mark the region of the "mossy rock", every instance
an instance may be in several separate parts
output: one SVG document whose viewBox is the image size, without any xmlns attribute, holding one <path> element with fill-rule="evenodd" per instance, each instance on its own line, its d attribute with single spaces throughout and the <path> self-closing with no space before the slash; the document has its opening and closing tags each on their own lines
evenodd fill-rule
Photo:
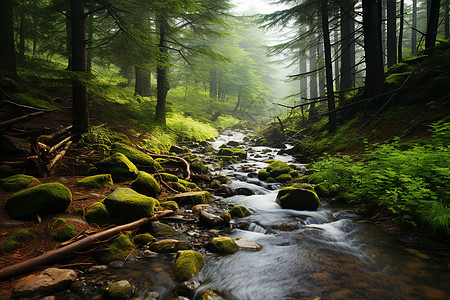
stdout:
<svg viewBox="0 0 450 300">
<path fill-rule="evenodd" d="M 227 156 L 238 157 L 242 159 L 246 159 L 247 158 L 247 154 L 244 150 L 237 148 L 221 148 L 218 153 L 219 156 Z"/>
<path fill-rule="evenodd" d="M 166 182 L 178 182 L 179 180 L 179 178 L 175 175 L 167 173 L 159 173 L 159 176 L 160 174 L 162 180 Z"/>
<path fill-rule="evenodd" d="M 51 233 L 51 237 L 55 240 L 59 242 L 63 242 L 69 240 L 77 235 L 76 226 L 73 224 L 69 224 L 58 227 L 54 230 L 55 231 Z"/>
<path fill-rule="evenodd" d="M 128 300 L 133 292 L 133 286 L 126 280 L 120 280 L 120 281 L 110 284 L 105 290 L 106 296 L 107 294 L 107 299 L 118 300 Z"/>
<path fill-rule="evenodd" d="M 117 182 L 121 182 L 126 181 L 133 180 L 137 177 L 138 171 L 137 167 L 122 153 L 115 153 L 109 157 L 97 163 L 96 162 L 97 172 L 102 173 L 111 174 L 114 181 Z"/>
<path fill-rule="evenodd" d="M 313 190 L 302 188 L 297 185 L 289 186 L 278 191 L 276 201 L 281 207 L 286 209 L 305 210 L 311 210 L 309 211 L 317 210 L 320 204 L 319 198 Z"/>
<path fill-rule="evenodd" d="M 159 184 L 152 175 L 149 174 L 143 171 L 139 171 L 136 180 L 132 182 L 132 189 L 141 194 L 151 197 L 155 197 L 161 192 L 161 188 Z"/>
<path fill-rule="evenodd" d="M 31 219 L 36 217 L 36 215 L 43 216 L 64 212 L 70 204 L 72 200 L 72 195 L 69 189 L 60 183 L 49 183 L 27 188 L 12 195 L 7 199 L 5 207 L 7 214 L 13 219 Z"/>
<path fill-rule="evenodd" d="M 132 163 L 139 167 L 139 169 L 150 172 L 161 169 L 161 165 L 157 162 L 150 156 L 139 150 L 131 146 L 121 143 L 114 143 L 111 148 L 111 153 L 113 154 L 117 153 L 121 153 L 125 155 Z"/>
<path fill-rule="evenodd" d="M 24 105 L 31 106 L 36 108 L 47 109 L 56 109 L 56 107 L 53 103 L 53 99 L 49 101 L 49 98 L 45 97 L 43 97 L 35 96 L 30 93 L 18 93 L 14 94 L 11 100 L 16 103 Z M 42 98 L 46 98 L 47 99 L 42 99 Z"/>
<path fill-rule="evenodd" d="M 185 186 L 178 182 L 170 182 L 168 183 L 171 188 L 179 192 L 183 192 L 182 193 L 189 191 L 188 190 Z"/>
<path fill-rule="evenodd" d="M 217 180 L 222 184 L 231 184 L 231 180 L 226 176 L 222 175 L 218 175 L 220 176 L 215 177 L 215 180 Z"/>
<path fill-rule="evenodd" d="M 292 178 L 296 178 L 300 175 L 299 174 L 297 170 L 291 170 L 289 173 L 289 174 Z"/>
<path fill-rule="evenodd" d="M 314 187 L 311 184 L 307 183 L 295 183 L 290 187 L 305 189 L 312 191 L 314 191 Z"/>
<path fill-rule="evenodd" d="M 191 168 L 191 169 L 197 173 L 207 173 L 209 170 L 208 166 L 205 165 L 201 162 L 196 161 L 190 164 Z"/>
<path fill-rule="evenodd" d="M 265 160 L 264 163 L 270 164 L 276 161 L 273 159 L 267 159 L 269 160 Z"/>
<path fill-rule="evenodd" d="M 175 211 L 179 209 L 179 207 L 177 203 L 178 202 L 172 201 L 163 201 L 165 202 L 161 202 L 160 204 L 162 208 Z"/>
<path fill-rule="evenodd" d="M 149 245 L 149 250 L 159 253 L 173 253 L 177 252 L 181 250 L 188 250 L 192 247 L 186 241 L 182 241 L 173 239 L 164 239 L 164 240 L 153 242 Z"/>
<path fill-rule="evenodd" d="M 329 184 L 325 182 L 319 184 L 314 186 L 314 190 L 317 194 L 318 196 L 323 197 L 334 197 L 338 195 L 339 193 L 339 185 L 336 184 L 332 185 Z"/>
<path fill-rule="evenodd" d="M 155 239 L 150 233 L 142 233 L 144 234 L 139 234 L 134 237 L 134 240 L 135 244 L 140 245 L 138 246 L 143 246 L 151 242 Z"/>
<path fill-rule="evenodd" d="M 269 143 L 265 138 L 261 138 L 261 137 L 257 139 L 256 138 L 255 145 L 256 146 L 268 146 L 269 144 Z"/>
<path fill-rule="evenodd" d="M 0 135 L 0 153 L 3 155 L 28 155 L 30 150 L 31 146 L 29 139 L 24 139 L 6 135 Z"/>
<path fill-rule="evenodd" d="M 202 300 L 225 300 L 224 298 L 212 291 L 208 289 L 201 292 L 199 298 L 197 299 Z"/>
<path fill-rule="evenodd" d="M 1 185 L 0 186 L 3 190 L 8 191 L 15 191 L 24 189 L 33 185 L 39 185 L 40 181 L 34 177 L 32 176 L 21 174 L 17 174 L 0 180 Z"/>
<path fill-rule="evenodd" d="M 152 222 L 150 226 L 151 226 L 151 232 L 152 232 L 154 236 L 167 236 L 178 235 L 181 233 L 179 232 L 169 225 L 159 222 Z"/>
<path fill-rule="evenodd" d="M 282 174 L 276 177 L 275 180 L 277 182 L 282 183 L 286 183 L 292 181 L 293 178 L 292 177 L 289 173 L 285 174 Z"/>
<path fill-rule="evenodd" d="M 231 221 L 232 217 L 230 213 L 228 212 L 222 212 L 220 216 L 220 217 L 228 223 Z"/>
<path fill-rule="evenodd" d="M 190 192 L 182 193 L 172 196 L 168 198 L 169 200 L 177 202 L 179 204 L 190 204 L 194 205 L 201 204 L 206 204 L 210 202 L 211 201 L 211 197 L 209 192 L 207 191 L 199 191 L 197 192 Z"/>
<path fill-rule="evenodd" d="M 141 194 L 129 188 L 125 188 L 119 187 L 104 199 L 103 202 L 113 222 L 117 224 L 122 224 L 132 222 L 144 217 L 151 217 L 154 213 L 155 206 L 159 206 L 159 202 L 155 199 Z"/>
<path fill-rule="evenodd" d="M 0 178 L 5 178 L 14 175 L 15 171 L 11 166 L 7 165 L 0 165 Z"/>
<path fill-rule="evenodd" d="M 272 177 L 268 177 L 266 180 L 266 182 L 271 183 L 275 183 L 276 182 L 274 178 Z"/>
<path fill-rule="evenodd" d="M 275 178 L 283 174 L 288 174 L 290 171 L 291 170 L 288 164 L 284 162 L 280 161 L 274 161 L 267 166 L 266 170 L 269 174 L 269 177 Z"/>
<path fill-rule="evenodd" d="M 257 175 L 259 180 L 264 181 L 266 181 L 269 176 L 269 173 L 265 170 L 260 170 Z"/>
<path fill-rule="evenodd" d="M 178 251 L 177 255 L 175 259 L 173 272 L 176 279 L 181 282 L 188 280 L 194 276 L 202 269 L 206 262 L 201 254 L 195 251 L 189 250 L 182 251 Z"/>
<path fill-rule="evenodd" d="M 221 254 L 232 254 L 238 251 L 239 247 L 231 237 L 221 236 L 217 237 L 214 237 L 210 242 L 207 247 L 210 251 Z"/>
<path fill-rule="evenodd" d="M 115 260 L 123 261 L 133 253 L 135 249 L 135 245 L 133 243 L 130 239 L 128 235 L 122 234 L 116 238 L 109 244 L 108 248 L 100 251 L 95 254 L 96 260 L 101 264 L 107 264 L 112 261 L 117 261 Z"/>
<path fill-rule="evenodd" d="M 113 186 L 113 182 L 111 174 L 98 174 L 100 175 L 89 176 L 84 178 L 77 181 L 77 184 L 87 189 L 97 189 L 104 188 L 109 186 Z"/>
<path fill-rule="evenodd" d="M 237 218 L 245 217 L 251 215 L 251 213 L 246 207 L 242 206 L 236 206 L 229 210 L 229 213 L 232 217 Z"/>
<path fill-rule="evenodd" d="M 37 234 L 31 230 L 23 228 L 18 228 L 20 229 L 15 229 L 9 236 L 7 240 L 6 240 L 0 244 L 0 251 L 9 252 L 15 250 L 19 245 L 21 243 L 28 241 L 37 237 Z"/>
<path fill-rule="evenodd" d="M 86 209 L 86 213 L 85 216 L 86 220 L 90 223 L 94 223 L 101 226 L 102 225 L 107 224 L 111 222 L 111 219 L 108 210 L 107 210 L 105 205 L 101 202 L 95 202 Z"/>
<path fill-rule="evenodd" d="M 54 221 L 53 226 L 53 228 L 56 228 L 67 223 L 67 219 L 65 218 L 59 217 L 61 218 L 58 218 Z"/>
<path fill-rule="evenodd" d="M 201 190 L 195 183 L 191 182 L 181 179 L 179 179 L 178 182 L 179 183 L 186 187 L 189 191 L 201 191 Z"/>
</svg>

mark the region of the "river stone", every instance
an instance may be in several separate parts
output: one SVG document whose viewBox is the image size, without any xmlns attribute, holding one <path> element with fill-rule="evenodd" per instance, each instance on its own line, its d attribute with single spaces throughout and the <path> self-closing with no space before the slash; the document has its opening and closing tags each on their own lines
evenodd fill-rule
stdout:
<svg viewBox="0 0 450 300">
<path fill-rule="evenodd" d="M 212 200 L 208 191 L 198 191 L 196 192 L 191 192 L 181 193 L 168 198 L 168 200 L 174 201 L 180 204 L 190 204 L 194 205 L 201 204 L 206 204 L 208 203 Z"/>
<path fill-rule="evenodd" d="M 241 188 L 236 188 L 235 191 L 237 195 L 243 195 L 250 196 L 255 194 L 256 193 L 252 190 L 248 188 L 244 187 L 239 187 Z"/>
<path fill-rule="evenodd" d="M 246 207 L 242 206 L 234 206 L 229 212 L 229 213 L 232 217 L 237 218 L 245 217 L 251 215 L 251 213 Z"/>
<path fill-rule="evenodd" d="M 155 206 L 159 206 L 159 201 L 151 197 L 140 194 L 129 188 L 125 188 L 119 187 L 102 201 L 114 223 L 121 224 L 132 222 L 145 217 L 151 217 L 154 213 Z"/>
<path fill-rule="evenodd" d="M 320 204 L 320 201 L 316 193 L 312 190 L 307 189 L 303 188 L 294 185 L 289 187 L 284 188 L 278 191 L 276 201 L 281 207 L 285 209 L 306 210 L 311 210 L 309 211 L 317 210 Z"/>
<path fill-rule="evenodd" d="M 153 242 L 149 245 L 149 250 L 159 253 L 174 253 L 180 250 L 188 250 L 192 247 L 185 241 L 181 241 L 173 239 L 164 239 L 164 240 Z"/>
<path fill-rule="evenodd" d="M 266 170 L 269 174 L 269 177 L 275 178 L 283 174 L 286 174 L 290 172 L 290 168 L 288 164 L 284 162 L 280 161 L 274 161 L 267 166 Z"/>
<path fill-rule="evenodd" d="M 132 189 L 141 194 L 151 197 L 155 197 L 161 192 L 161 188 L 159 184 L 152 175 L 148 174 L 148 173 L 143 171 L 139 171 L 138 174 L 137 178 L 132 183 Z"/>
<path fill-rule="evenodd" d="M 202 269 L 206 262 L 201 254 L 195 251 L 189 250 L 185 250 L 183 251 L 178 251 L 174 264 L 174 270 L 173 268 L 175 278 L 179 281 L 184 281 L 188 280 L 194 276 Z"/>
<path fill-rule="evenodd" d="M 226 220 L 220 217 L 213 214 L 209 213 L 204 210 L 200 212 L 200 216 L 199 220 L 200 224 L 210 227 L 224 226 L 227 224 Z"/>
<path fill-rule="evenodd" d="M 64 212 L 70 204 L 72 200 L 72 195 L 69 189 L 60 183 L 47 183 L 22 190 L 12 195 L 7 199 L 5 207 L 7 214 L 13 219 L 28 219 L 35 218 L 36 215 L 43 216 Z"/>
<path fill-rule="evenodd" d="M 218 237 L 214 237 L 207 246 L 208 250 L 221 254 L 232 254 L 239 250 L 239 246 L 236 243 L 231 237 L 224 236 L 220 236 Z"/>
<path fill-rule="evenodd" d="M 239 249 L 244 250 L 261 250 L 262 248 L 263 247 L 259 244 L 251 240 L 244 238 L 237 238 L 235 241 L 235 242 L 239 247 Z"/>
<path fill-rule="evenodd" d="M 0 179 L 0 186 L 3 190 L 8 191 L 16 191 L 21 190 L 28 187 L 33 186 L 40 184 L 39 180 L 32 176 L 21 174 L 17 174 L 3 179 Z"/>
<path fill-rule="evenodd" d="M 192 209 L 193 212 L 200 212 L 209 208 L 210 206 L 207 204 L 200 204 L 193 206 Z"/>
<path fill-rule="evenodd" d="M 98 175 L 88 176 L 77 181 L 77 184 L 87 189 L 92 189 L 103 188 L 114 185 L 113 184 L 113 182 L 111 174 L 100 174 Z"/>
<path fill-rule="evenodd" d="M 125 280 L 120 280 L 122 281 L 115 282 L 111 284 L 107 287 L 105 291 L 108 296 L 113 299 L 121 300 L 125 300 L 129 298 L 133 291 L 133 288 L 129 281 Z"/>
<path fill-rule="evenodd" d="M 244 150 L 237 148 L 221 148 L 218 153 L 218 156 L 231 156 L 238 157 L 242 159 L 246 159 L 247 158 L 247 154 Z"/>
<path fill-rule="evenodd" d="M 214 193 L 216 194 L 214 195 L 225 197 L 230 197 L 234 195 L 236 195 L 235 194 L 234 190 L 229 187 L 228 185 L 223 184 L 217 188 Z"/>
<path fill-rule="evenodd" d="M 138 171 L 137 167 L 122 153 L 115 153 L 109 157 L 95 164 L 97 169 L 97 173 L 111 174 L 114 181 L 119 182 L 127 181 L 135 179 L 137 177 Z"/>
<path fill-rule="evenodd" d="M 50 293 L 56 291 L 60 290 L 71 284 L 77 277 L 77 275 L 75 271 L 68 269 L 48 268 L 43 271 L 37 275 L 33 275 L 17 283 L 13 288 L 13 292 L 16 297 L 25 297 L 41 295 Z"/>
<path fill-rule="evenodd" d="M 212 291 L 208 289 L 203 291 L 200 294 L 199 300 L 226 300 L 223 298 L 219 295 Z"/>
<path fill-rule="evenodd" d="M 193 298 L 195 294 L 195 290 L 201 285 L 200 283 L 196 281 L 191 280 L 189 281 L 185 281 L 181 283 L 178 289 L 178 294 L 189 298 Z"/>
<path fill-rule="evenodd" d="M 170 226 L 166 224 L 157 221 L 151 223 L 151 231 L 154 236 L 160 236 L 173 235 L 177 235 L 181 233 L 179 232 Z"/>
</svg>

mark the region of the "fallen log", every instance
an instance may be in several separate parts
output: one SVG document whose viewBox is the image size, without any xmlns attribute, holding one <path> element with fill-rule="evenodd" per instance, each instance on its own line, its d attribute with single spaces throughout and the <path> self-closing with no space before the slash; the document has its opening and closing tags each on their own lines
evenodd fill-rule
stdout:
<svg viewBox="0 0 450 300">
<path fill-rule="evenodd" d="M 161 154 L 157 154 L 150 151 L 142 147 L 140 147 L 138 146 L 139 149 L 152 157 L 161 158 L 170 158 L 177 159 L 183 162 L 186 166 L 186 170 L 187 176 L 185 179 L 185 180 L 189 180 L 191 177 L 190 165 L 189 164 L 186 160 L 180 157 L 168 155 Z"/>
<path fill-rule="evenodd" d="M 166 210 L 160 212 L 149 218 L 143 218 L 134 222 L 119 226 L 114 227 L 97 233 L 87 237 L 61 248 L 46 252 L 40 256 L 0 269 L 0 282 L 11 277 L 25 272 L 30 271 L 36 267 L 54 262 L 76 251 L 84 249 L 93 244 L 106 239 L 121 232 L 131 230 L 141 226 L 152 221 L 154 221 L 162 217 L 173 213 L 173 210 Z"/>
<path fill-rule="evenodd" d="M 20 122 L 24 122 L 29 120 L 33 118 L 47 113 L 53 111 L 57 110 L 56 109 L 52 109 L 52 110 L 39 111 L 35 112 L 19 117 L 11 119 L 6 121 L 0 122 L 0 127 L 4 127 Z"/>
<path fill-rule="evenodd" d="M 58 131 L 52 134 L 47 135 L 43 135 L 39 136 L 37 140 L 44 143 L 52 140 L 64 135 L 65 134 L 70 131 L 73 127 L 71 124 L 70 126 L 69 126 Z"/>
<path fill-rule="evenodd" d="M 49 172 L 60 158 L 61 159 L 66 153 L 70 146 L 72 142 L 70 141 L 68 141 L 67 145 L 54 157 L 46 167 Z"/>
</svg>

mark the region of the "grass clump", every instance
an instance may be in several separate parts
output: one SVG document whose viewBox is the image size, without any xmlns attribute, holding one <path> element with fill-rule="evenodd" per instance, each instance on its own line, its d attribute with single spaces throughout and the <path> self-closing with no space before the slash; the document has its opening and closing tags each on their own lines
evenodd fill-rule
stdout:
<svg viewBox="0 0 450 300">
<path fill-rule="evenodd" d="M 175 134 L 177 142 L 190 141 L 201 141 L 213 138 L 218 136 L 217 130 L 212 126 L 208 124 L 200 122 L 191 118 L 192 117 L 186 117 L 180 114 L 171 114 L 167 119 L 167 128 Z"/>
</svg>

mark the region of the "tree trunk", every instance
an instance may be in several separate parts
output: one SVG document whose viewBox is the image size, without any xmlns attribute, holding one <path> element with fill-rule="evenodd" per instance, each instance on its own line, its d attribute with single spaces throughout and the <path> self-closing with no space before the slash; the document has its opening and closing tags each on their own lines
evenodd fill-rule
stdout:
<svg viewBox="0 0 450 300">
<path fill-rule="evenodd" d="M 15 53 L 14 37 L 13 16 L 13 0 L 1 0 L 0 3 L 0 64 L 0 70 L 4 76 L 12 78 L 17 78 L 17 71 Z"/>
<path fill-rule="evenodd" d="M 340 74 L 341 78 L 340 83 L 340 90 L 344 90 L 351 89 L 354 85 L 354 76 L 355 54 L 354 31 L 354 22 L 353 18 L 354 12 L 354 4 L 350 1 L 345 1 L 341 8 L 341 70 Z"/>
<path fill-rule="evenodd" d="M 310 74 L 310 99 L 317 98 L 318 93 L 317 90 L 317 72 Z M 317 46 L 313 46 L 309 49 L 310 57 L 309 67 L 310 71 L 311 71 L 317 68 L 316 64 Z M 308 117 L 310 121 L 316 114 L 315 108 L 315 104 L 313 102 L 309 107 L 309 115 Z M 316 39 L 313 35 L 312 40 Z"/>
<path fill-rule="evenodd" d="M 450 1 L 448 0 L 447 0 L 443 3 L 445 3 L 444 22 L 444 27 L 445 25 L 444 31 L 445 39 L 449 39 L 450 35 L 450 20 L 449 11 Z"/>
<path fill-rule="evenodd" d="M 380 94 L 385 90 L 385 85 L 384 68 L 382 62 L 380 19 L 381 19 L 381 0 L 362 0 L 363 16 L 364 49 L 365 54 L 366 74 L 364 96 L 368 98 L 375 95 Z"/>
<path fill-rule="evenodd" d="M 234 109 L 233 112 L 236 112 L 239 107 L 241 103 L 242 98 L 242 94 L 240 90 L 238 93 L 238 100 Z"/>
<path fill-rule="evenodd" d="M 430 0 L 429 14 L 428 19 L 427 25 L 427 29 L 425 41 L 425 53 L 427 54 L 431 54 L 435 51 L 434 50 L 436 40 L 439 18 L 440 0 Z"/>
<path fill-rule="evenodd" d="M 403 46 L 403 40 L 404 22 L 404 0 L 401 0 L 400 3 L 400 20 L 399 18 L 400 25 L 398 43 L 398 62 L 402 62 L 402 58 L 403 56 L 402 52 Z"/>
<path fill-rule="evenodd" d="M 144 96 L 144 78 L 143 71 L 140 67 L 136 66 L 135 67 L 135 90 L 134 95 L 137 95 Z"/>
<path fill-rule="evenodd" d="M 318 73 L 319 81 L 319 97 L 324 97 L 326 93 L 325 94 L 326 85 L 325 80 L 326 82 L 326 76 L 324 68 L 324 53 L 323 46 L 320 42 L 317 48 L 318 66 L 319 70 L 320 69 Z"/>
<path fill-rule="evenodd" d="M 94 25 L 93 14 L 90 14 L 87 19 L 88 40 L 87 42 L 88 48 L 91 48 L 93 44 L 93 39 Z M 92 59 L 93 53 L 92 49 L 87 49 L 87 63 L 86 68 L 88 72 L 91 72 L 92 68 Z"/>
<path fill-rule="evenodd" d="M 302 98 L 306 99 L 307 97 L 307 81 L 305 77 L 303 75 L 300 79 L 300 96 L 301 100 Z M 299 67 L 300 73 L 305 73 L 307 70 L 306 58 L 304 57 L 300 57 Z"/>
<path fill-rule="evenodd" d="M 166 100 L 167 94 L 170 88 L 168 80 L 168 50 L 166 46 L 167 23 L 165 15 L 161 14 L 158 21 L 159 27 L 159 56 L 157 66 L 157 102 L 155 112 L 155 119 L 157 123 L 165 127 L 166 125 Z"/>
<path fill-rule="evenodd" d="M 86 72 L 86 49 L 85 26 L 84 0 L 70 0 L 71 8 L 72 48 L 72 70 L 79 73 L 79 76 Z M 79 79 L 75 77 L 72 82 L 73 108 L 73 133 L 78 137 L 89 130 L 88 96 L 86 87 Z"/>
<path fill-rule="evenodd" d="M 417 33 L 415 29 L 417 29 L 417 0 L 413 0 L 412 9 L 412 23 L 411 42 L 411 48 L 412 54 L 415 54 L 417 50 Z"/>
<path fill-rule="evenodd" d="M 215 99 L 217 99 L 217 72 L 218 71 L 211 69 L 209 73 L 210 73 L 210 82 L 209 97 Z"/>
<path fill-rule="evenodd" d="M 397 51 L 396 47 L 397 43 L 396 32 L 397 32 L 396 19 L 396 0 L 387 0 L 387 57 L 388 67 L 389 67 L 397 63 Z"/>
<path fill-rule="evenodd" d="M 321 12 L 322 14 L 322 25 L 324 44 L 325 59 L 326 73 L 326 91 L 329 115 L 329 132 L 334 132 L 336 129 L 336 113 L 334 112 L 335 106 L 333 83 L 332 59 L 331 57 L 331 46 L 329 30 L 328 19 L 328 0 L 322 0 Z"/>
<path fill-rule="evenodd" d="M 386 14 L 387 0 L 382 0 L 381 5 L 382 5 L 381 12 L 381 21 L 382 19 L 381 26 L 381 40 L 382 54 L 382 58 L 383 66 L 387 65 L 386 64 Z"/>
<path fill-rule="evenodd" d="M 339 73 L 339 59 L 337 59 L 339 56 L 339 34 L 338 30 L 334 30 L 334 34 L 333 41 L 335 45 L 334 48 L 334 53 L 336 58 L 335 60 L 335 64 L 334 68 L 335 76 L 334 75 L 335 81 L 335 90 L 339 90 L 340 86 L 340 77 L 338 71 Z"/>
<path fill-rule="evenodd" d="M 22 57 L 24 56 L 25 52 L 25 9 L 22 4 L 19 7 L 20 12 L 19 35 L 20 35 L 19 42 L 19 56 Z"/>
<path fill-rule="evenodd" d="M 72 26 L 71 13 L 71 9 L 70 9 L 66 11 L 66 19 L 65 17 L 66 25 L 66 45 L 67 57 L 68 63 L 67 70 L 71 70 L 73 69 L 72 64 Z"/>
</svg>

